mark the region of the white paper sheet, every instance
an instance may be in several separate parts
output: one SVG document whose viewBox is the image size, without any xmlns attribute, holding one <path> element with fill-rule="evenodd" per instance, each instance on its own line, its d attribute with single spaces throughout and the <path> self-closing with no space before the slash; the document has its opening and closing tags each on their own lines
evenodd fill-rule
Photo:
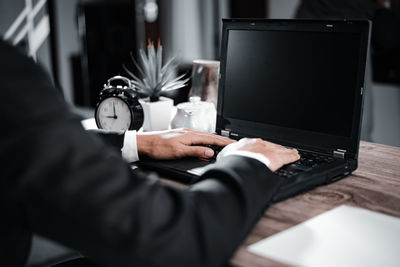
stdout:
<svg viewBox="0 0 400 267">
<path fill-rule="evenodd" d="M 253 253 L 285 263 L 297 266 L 320 267 L 354 266 L 373 267 L 380 266 L 391 267 L 400 266 L 400 219 L 398 218 L 363 209 L 343 205 L 319 215 L 296 226 L 253 244 L 247 248 Z"/>
</svg>

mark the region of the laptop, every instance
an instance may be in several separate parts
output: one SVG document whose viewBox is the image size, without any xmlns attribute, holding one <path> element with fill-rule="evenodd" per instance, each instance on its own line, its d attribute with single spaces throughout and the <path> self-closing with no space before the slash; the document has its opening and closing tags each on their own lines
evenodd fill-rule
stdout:
<svg viewBox="0 0 400 267">
<path fill-rule="evenodd" d="M 299 150 L 301 158 L 298 162 L 286 165 L 275 173 L 287 181 L 275 196 L 274 201 L 278 201 L 308 190 L 322 184 L 332 183 L 348 175 L 357 168 L 365 77 L 369 47 L 371 23 L 366 20 L 277 20 L 255 19 L 224 19 L 220 61 L 220 76 L 218 94 L 216 134 L 236 139 L 244 137 L 256 137 Z M 213 163 L 195 158 L 186 158 L 177 160 L 163 160 L 142 159 L 138 164 L 141 168 L 157 171 L 162 175 L 189 184 L 197 181 L 199 176 Z"/>
</svg>

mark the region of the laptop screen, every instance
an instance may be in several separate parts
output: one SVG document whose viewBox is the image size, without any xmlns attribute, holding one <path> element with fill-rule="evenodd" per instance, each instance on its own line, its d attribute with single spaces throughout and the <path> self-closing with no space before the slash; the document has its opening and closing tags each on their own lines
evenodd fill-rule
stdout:
<svg viewBox="0 0 400 267">
<path fill-rule="evenodd" d="M 359 68 L 360 34 L 352 32 L 336 32 L 260 30 L 240 30 L 232 29 L 228 31 L 226 53 L 225 85 L 222 110 L 223 117 L 256 122 L 282 127 L 297 129 L 337 136 L 350 137 L 352 129 L 355 95 L 357 88 L 357 73 Z"/>
</svg>

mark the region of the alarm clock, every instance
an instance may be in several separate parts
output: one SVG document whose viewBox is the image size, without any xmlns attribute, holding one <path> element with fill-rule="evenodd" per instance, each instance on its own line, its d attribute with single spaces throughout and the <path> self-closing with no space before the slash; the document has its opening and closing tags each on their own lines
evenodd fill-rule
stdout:
<svg viewBox="0 0 400 267">
<path fill-rule="evenodd" d="M 128 78 L 121 76 L 116 76 L 109 79 L 100 93 L 99 101 L 96 106 L 95 113 L 95 117 L 96 123 L 99 129 L 112 130 L 138 130 L 142 125 L 144 116 L 142 107 L 138 100 L 138 98 L 133 86 Z M 114 86 L 110 84 L 117 81 L 125 83 L 122 85 L 118 85 Z"/>
</svg>

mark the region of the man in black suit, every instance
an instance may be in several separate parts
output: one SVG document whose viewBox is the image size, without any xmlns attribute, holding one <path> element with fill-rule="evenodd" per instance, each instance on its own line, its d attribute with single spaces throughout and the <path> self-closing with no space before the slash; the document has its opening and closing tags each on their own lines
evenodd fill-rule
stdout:
<svg viewBox="0 0 400 267">
<path fill-rule="evenodd" d="M 298 159 L 297 151 L 289 149 L 257 139 L 244 139 L 228 146 L 216 164 L 202 176 L 202 180 L 185 191 L 158 183 L 156 174 L 145 174 L 139 171 L 132 172 L 130 166 L 121 158 L 121 154 L 97 136 L 83 130 L 79 119 L 73 114 L 40 68 L 13 48 L 0 41 L 0 121 L 1 203 L 2 219 L 0 225 L 1 232 L 0 265 L 5 266 L 24 266 L 29 250 L 32 233 L 36 233 L 75 249 L 95 262 L 107 266 L 220 266 L 226 262 L 262 213 L 283 181 L 271 172 L 283 165 Z M 160 135 L 138 136 L 138 152 L 157 157 L 170 158 L 205 153 L 204 148 L 198 147 L 195 152 L 190 144 L 207 143 L 229 144 L 230 140 L 190 131 L 175 131 L 174 137 L 166 138 Z M 103 137 L 119 149 L 123 146 L 124 138 L 123 134 Z M 158 150 L 148 148 L 158 143 Z M 175 153 L 177 146 L 181 152 Z"/>
</svg>

